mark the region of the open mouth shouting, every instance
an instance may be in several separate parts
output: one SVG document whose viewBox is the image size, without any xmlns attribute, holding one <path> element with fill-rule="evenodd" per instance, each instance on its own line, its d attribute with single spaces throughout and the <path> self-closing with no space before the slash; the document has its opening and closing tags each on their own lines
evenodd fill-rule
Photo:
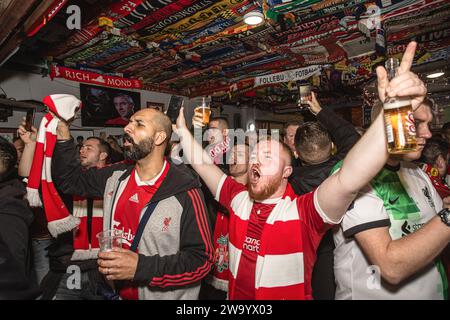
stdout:
<svg viewBox="0 0 450 320">
<path fill-rule="evenodd" d="M 261 173 L 257 165 L 253 165 L 250 170 L 249 179 L 249 180 L 251 184 L 256 184 L 259 180 L 261 177 Z"/>
<path fill-rule="evenodd" d="M 124 147 L 133 146 L 134 144 L 134 142 L 132 138 L 127 134 L 126 133 L 123 137 L 124 143 L 123 141 L 123 145 Z"/>
</svg>

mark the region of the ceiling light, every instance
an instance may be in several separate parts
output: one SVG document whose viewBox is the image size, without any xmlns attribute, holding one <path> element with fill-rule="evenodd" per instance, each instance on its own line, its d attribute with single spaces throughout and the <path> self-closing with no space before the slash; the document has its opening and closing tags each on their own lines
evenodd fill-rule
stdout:
<svg viewBox="0 0 450 320">
<path fill-rule="evenodd" d="M 445 74 L 443 71 L 438 71 L 427 75 L 426 77 L 430 79 L 432 79 L 440 77 Z"/>
<path fill-rule="evenodd" d="M 244 22 L 249 25 L 257 25 L 261 23 L 264 19 L 264 16 L 262 12 L 257 10 L 254 10 L 244 15 Z"/>
</svg>

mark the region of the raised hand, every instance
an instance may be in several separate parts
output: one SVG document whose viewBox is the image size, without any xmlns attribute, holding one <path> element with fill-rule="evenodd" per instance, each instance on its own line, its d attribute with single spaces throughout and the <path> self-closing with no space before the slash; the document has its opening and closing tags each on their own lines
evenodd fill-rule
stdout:
<svg viewBox="0 0 450 320">
<path fill-rule="evenodd" d="M 37 129 L 33 126 L 31 127 L 31 131 L 26 130 L 26 118 L 24 117 L 17 131 L 18 134 L 21 140 L 23 141 L 25 145 L 35 142 L 37 137 Z"/>
<path fill-rule="evenodd" d="M 311 92 L 311 97 L 312 97 L 311 101 L 307 101 L 307 103 L 309 106 L 309 110 L 315 115 L 317 115 L 322 109 L 318 101 L 314 92 Z"/>
<path fill-rule="evenodd" d="M 380 66 L 376 68 L 378 83 L 378 91 L 380 100 L 385 101 L 386 97 L 410 97 L 413 110 L 416 110 L 421 104 L 426 96 L 427 90 L 424 84 L 417 75 L 410 71 L 413 61 L 417 44 L 416 42 L 410 42 L 407 47 L 402 58 L 402 60 L 398 70 L 398 75 L 389 82 L 385 68 Z"/>
</svg>

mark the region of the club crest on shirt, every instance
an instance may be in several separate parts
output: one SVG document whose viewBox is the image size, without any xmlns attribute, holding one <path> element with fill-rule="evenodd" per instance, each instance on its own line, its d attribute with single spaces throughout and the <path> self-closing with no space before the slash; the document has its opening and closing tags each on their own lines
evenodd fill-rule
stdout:
<svg viewBox="0 0 450 320">
<path fill-rule="evenodd" d="M 228 269 L 229 264 L 228 249 L 228 235 L 224 236 L 225 235 L 221 235 L 216 241 L 218 245 L 218 246 L 215 251 L 215 255 L 214 259 L 217 271 L 220 273 Z"/>
<path fill-rule="evenodd" d="M 162 231 L 165 232 L 167 232 L 169 229 L 170 223 L 172 218 L 171 217 L 167 217 L 165 218 L 164 218 Z"/>
</svg>

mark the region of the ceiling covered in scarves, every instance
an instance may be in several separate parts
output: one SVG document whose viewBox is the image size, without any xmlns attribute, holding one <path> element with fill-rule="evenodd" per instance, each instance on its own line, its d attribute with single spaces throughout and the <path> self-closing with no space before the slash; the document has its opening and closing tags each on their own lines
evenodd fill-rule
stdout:
<svg viewBox="0 0 450 320">
<path fill-rule="evenodd" d="M 142 0 L 102 1 L 86 0 L 81 1 L 55 1 L 62 9 L 43 27 L 28 31 L 30 36 L 17 56 L 31 55 L 45 59 L 51 65 L 141 80 L 144 89 L 185 95 L 191 97 L 211 95 L 218 101 L 259 100 L 263 103 L 285 103 L 295 101 L 297 80 L 307 79 L 331 100 L 341 96 L 360 95 L 362 84 L 373 78 L 375 66 L 382 64 L 387 56 L 401 55 L 411 38 L 419 43 L 415 64 L 421 65 L 437 61 L 450 61 L 450 0 L 349 0 L 294 0 Z M 66 25 L 69 15 L 65 9 L 72 4 L 79 6 L 81 15 L 81 30 L 69 30 Z M 249 26 L 242 21 L 245 14 L 258 8 L 262 9 L 265 19 L 261 25 Z"/>
</svg>

